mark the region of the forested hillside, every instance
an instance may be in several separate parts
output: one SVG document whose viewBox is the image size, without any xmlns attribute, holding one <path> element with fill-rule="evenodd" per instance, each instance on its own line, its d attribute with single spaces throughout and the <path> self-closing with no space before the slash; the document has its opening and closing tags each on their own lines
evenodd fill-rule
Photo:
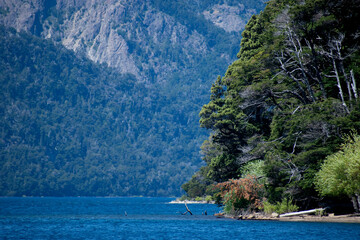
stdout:
<svg viewBox="0 0 360 240">
<path fill-rule="evenodd" d="M 76 1 L 62 0 L 52 1 L 34 0 L 28 1 L 8 0 L 0 2 L 0 23 L 6 27 L 1 29 L 1 127 L 0 152 L 1 158 L 0 195 L 15 196 L 65 196 L 144 195 L 148 196 L 181 195 L 181 186 L 202 164 L 198 148 L 206 137 L 206 132 L 198 127 L 198 113 L 208 97 L 209 88 L 216 75 L 224 71 L 235 57 L 241 38 L 240 34 L 250 16 L 263 8 L 262 1 L 144 1 L 140 0 L 120 1 Z"/>
<path fill-rule="evenodd" d="M 174 191 L 178 181 L 183 181 L 189 169 L 170 172 L 174 167 L 168 167 L 177 163 L 160 158 L 162 150 L 159 137 L 167 138 L 166 134 L 152 133 L 153 125 L 148 124 L 149 119 L 161 106 L 162 98 L 157 102 L 145 101 L 151 97 L 151 90 L 138 83 L 133 75 L 114 74 L 109 68 L 98 66 L 85 58 L 77 58 L 72 52 L 54 44 L 50 41 L 31 36 L 27 34 L 1 28 L 0 52 L 1 80 L 1 179 L 0 195 L 25 195 L 38 196 L 49 195 L 62 196 L 85 195 L 122 195 L 150 193 L 156 195 Z M 163 161 L 162 173 L 167 174 L 168 185 L 163 185 L 166 190 L 158 186 L 162 180 L 155 159 Z M 175 137 L 170 139 L 171 145 L 182 144 L 175 130 L 170 127 L 166 129 Z M 142 157 L 146 164 L 139 160 L 139 151 L 143 152 Z M 154 124 L 162 125 L 167 123 L 154 120 Z"/>
<path fill-rule="evenodd" d="M 179 113 L 166 113 L 163 109 L 168 99 L 158 95 L 156 91 L 138 82 L 132 74 L 119 74 L 105 67 L 98 66 L 85 58 L 77 58 L 72 52 L 54 44 L 48 40 L 43 40 L 27 34 L 1 28 L 1 39 L 0 43 L 1 53 L 1 123 L 1 195 L 29 195 L 33 196 L 52 195 L 61 196 L 84 195 L 100 196 L 109 195 L 157 195 L 178 194 L 180 190 L 179 186 L 196 168 L 196 161 L 191 161 L 199 141 L 196 136 L 191 135 L 186 122 Z"/>
<path fill-rule="evenodd" d="M 360 155 L 349 158 L 341 158 L 337 155 L 339 171 L 318 173 L 325 159 L 339 150 L 344 140 L 355 136 L 360 133 L 360 101 L 359 97 L 360 75 L 360 48 L 359 44 L 360 28 L 360 2 L 355 0 L 270 0 L 263 12 L 251 18 L 242 34 L 241 48 L 238 54 L 238 59 L 229 66 L 224 76 L 212 84 L 210 102 L 204 105 L 200 113 L 200 121 L 201 127 L 212 130 L 209 139 L 202 144 L 203 159 L 207 164 L 187 183 L 182 186 L 190 196 L 212 194 L 216 184 L 228 211 L 251 208 L 258 209 L 284 201 L 291 201 L 302 209 L 306 209 L 328 203 L 332 195 L 346 203 L 353 196 L 354 206 L 358 205 L 360 180 L 356 175 L 360 169 Z M 322 190 L 332 181 L 339 183 L 337 188 Z M 345 181 L 346 166 L 351 166 L 351 177 Z M 334 181 L 332 177 L 339 179 Z"/>
</svg>

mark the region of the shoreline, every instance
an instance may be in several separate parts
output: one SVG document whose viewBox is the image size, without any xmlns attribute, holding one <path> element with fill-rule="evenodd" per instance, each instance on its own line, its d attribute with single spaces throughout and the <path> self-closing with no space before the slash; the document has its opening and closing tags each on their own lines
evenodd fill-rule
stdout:
<svg viewBox="0 0 360 240">
<path fill-rule="evenodd" d="M 228 216 L 224 214 L 215 216 L 220 218 L 222 217 L 231 218 L 238 220 L 244 220 L 263 221 L 267 220 L 269 221 L 290 222 L 322 222 L 343 223 L 355 223 L 360 224 L 360 215 L 358 214 L 354 214 L 330 216 L 325 216 L 305 215 L 301 216 L 283 217 L 277 217 L 261 215 L 250 214 L 245 216 Z"/>
<path fill-rule="evenodd" d="M 178 200 L 173 200 L 168 203 L 170 204 L 215 204 L 215 202 L 213 201 L 202 201 L 186 200 L 182 201 Z"/>
<path fill-rule="evenodd" d="M 246 215 L 234 216 L 228 215 L 224 213 L 218 213 L 213 216 L 220 218 L 229 218 L 237 220 L 241 220 L 264 221 L 268 221 L 291 222 L 319 222 L 342 223 L 355 223 L 360 224 L 360 214 L 335 215 L 331 214 L 327 216 L 306 215 L 292 216 L 283 217 L 267 215 L 259 214 L 250 214 Z M 173 200 L 168 204 L 215 204 L 215 201 L 206 202 L 208 201 L 202 201 L 186 200 L 182 201 L 178 200 Z"/>
<path fill-rule="evenodd" d="M 344 223 L 360 223 L 360 217 L 359 215 L 355 215 L 352 214 L 348 215 L 328 216 L 308 216 L 288 217 L 283 217 L 279 218 L 279 221 L 296 222 L 325 222 Z"/>
</svg>

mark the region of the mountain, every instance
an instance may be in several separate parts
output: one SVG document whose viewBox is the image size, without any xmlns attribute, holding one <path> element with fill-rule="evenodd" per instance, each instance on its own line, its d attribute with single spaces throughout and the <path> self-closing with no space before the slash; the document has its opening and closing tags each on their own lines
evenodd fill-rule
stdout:
<svg viewBox="0 0 360 240">
<path fill-rule="evenodd" d="M 1 24 L 9 27 L 13 27 L 19 31 L 23 30 L 44 38 L 53 40 L 78 53 L 82 53 L 92 60 L 98 63 L 105 63 L 123 73 L 132 73 L 141 80 L 163 82 L 186 69 L 187 64 L 194 64 L 205 60 L 198 56 L 204 55 L 220 57 L 224 63 L 232 60 L 240 42 L 240 34 L 250 16 L 258 11 L 262 6 L 259 1 L 252 1 L 254 6 L 248 4 L 247 8 L 239 1 L 232 1 L 234 5 L 218 4 L 223 1 L 182 1 L 144 1 L 140 0 L 122 1 L 70 1 L 66 0 L 52 1 L 32 0 L 34 1 L 3 1 L 0 6 L 2 10 Z M 218 52 L 222 48 L 227 51 Z"/>
<path fill-rule="evenodd" d="M 180 187 L 202 164 L 199 151 L 200 144 L 206 137 L 206 132 L 198 128 L 198 113 L 208 98 L 208 90 L 216 75 L 223 73 L 226 67 L 236 56 L 241 37 L 240 33 L 249 17 L 263 7 L 262 1 L 125 1 L 46 1 L 42 0 L 24 1 L 1 0 L 0 5 L 1 41 L 1 112 L 1 195 L 59 196 L 72 195 L 136 195 L 157 196 L 182 194 Z"/>
</svg>

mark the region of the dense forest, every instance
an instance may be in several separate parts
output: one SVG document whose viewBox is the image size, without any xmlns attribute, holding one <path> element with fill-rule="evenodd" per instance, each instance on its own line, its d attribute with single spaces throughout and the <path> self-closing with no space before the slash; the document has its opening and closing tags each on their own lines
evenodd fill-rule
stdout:
<svg viewBox="0 0 360 240">
<path fill-rule="evenodd" d="M 198 113 L 207 100 L 212 80 L 219 72 L 223 72 L 236 57 L 241 37 L 241 31 L 226 31 L 205 17 L 203 11 L 215 11 L 217 7 L 238 9 L 240 19 L 249 19 L 250 13 L 259 12 L 264 6 L 261 0 L 251 1 L 236 0 L 232 1 L 173 1 L 141 0 L 96 2 L 63 0 L 51 1 L 34 0 L 24 1 L 12 0 L 0 3 L 0 23 L 4 25 L 0 30 L 0 79 L 2 87 L 0 91 L 0 196 L 180 196 L 183 192 L 181 186 L 203 165 L 199 151 L 201 144 L 207 136 L 207 131 L 198 127 Z"/>
<path fill-rule="evenodd" d="M 201 148 L 205 165 L 183 187 L 190 197 L 214 194 L 225 206 L 225 211 L 234 212 L 247 210 L 276 209 L 286 206 L 290 209 L 308 209 L 321 206 L 333 206 L 340 202 L 344 203 L 352 201 L 355 210 L 359 211 L 360 175 L 360 155 L 359 151 L 360 113 L 359 89 L 360 83 L 360 1 L 353 0 L 270 0 L 263 12 L 251 18 L 242 34 L 241 48 L 238 54 L 238 59 L 229 66 L 224 76 L 217 79 L 212 85 L 209 103 L 205 104 L 200 113 L 200 126 L 211 131 L 210 135 Z M 341 209 L 345 211 L 345 204 Z"/>
<path fill-rule="evenodd" d="M 180 144 L 184 151 L 191 153 L 195 144 L 196 138 L 186 133 L 187 127 L 180 114 L 171 115 L 163 111 L 167 98 L 156 95 L 156 91 L 140 83 L 131 74 L 120 74 L 104 66 L 99 66 L 84 58 L 79 58 L 72 52 L 59 45 L 55 45 L 49 40 L 43 40 L 25 33 L 18 33 L 14 30 L 1 28 L 0 45 L 1 113 L 1 151 L 0 155 L 1 165 L 0 194 L 11 196 L 69 196 L 146 195 L 160 195 L 175 194 L 180 191 L 179 183 L 184 182 L 194 168 L 189 164 L 176 162 L 179 159 L 192 157 L 179 152 L 169 160 L 167 152 L 171 152 Z M 176 120 L 177 126 L 170 123 Z"/>
</svg>

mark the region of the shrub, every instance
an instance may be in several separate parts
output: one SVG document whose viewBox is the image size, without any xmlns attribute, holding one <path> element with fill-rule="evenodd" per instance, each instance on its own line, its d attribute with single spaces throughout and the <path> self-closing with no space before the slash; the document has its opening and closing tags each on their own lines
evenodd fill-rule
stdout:
<svg viewBox="0 0 360 240">
<path fill-rule="evenodd" d="M 262 204 L 261 200 L 260 200 L 263 194 L 264 190 L 264 186 L 258 183 L 258 179 L 254 176 L 249 175 L 244 178 L 238 179 L 232 179 L 228 181 L 218 184 L 217 186 L 220 190 L 220 194 L 223 200 L 223 204 L 225 205 L 224 210 L 227 213 L 234 213 L 240 210 L 248 210 L 246 209 L 254 210 L 262 208 Z"/>
<path fill-rule="evenodd" d="M 266 214 L 271 214 L 275 212 L 277 212 L 276 209 L 276 205 L 272 204 L 267 201 L 264 201 L 263 204 L 263 209 Z"/>
<path fill-rule="evenodd" d="M 188 197 L 189 196 L 183 195 L 179 198 L 179 201 L 183 201 L 191 199 Z"/>
<path fill-rule="evenodd" d="M 203 201 L 204 199 L 203 198 L 198 196 L 198 197 L 195 198 L 195 201 Z"/>
<path fill-rule="evenodd" d="M 292 203 L 292 199 L 285 198 L 280 202 L 275 203 L 277 204 L 272 204 L 267 201 L 264 201 L 263 203 L 263 207 L 264 211 L 266 214 L 270 214 L 274 212 L 281 214 L 285 213 L 298 211 L 299 207 L 296 205 Z"/>
<path fill-rule="evenodd" d="M 209 202 L 213 201 L 213 200 L 212 196 L 208 195 L 205 197 L 205 201 L 209 203 Z"/>
<path fill-rule="evenodd" d="M 345 195 L 351 196 L 353 201 L 354 209 L 359 213 L 360 205 L 360 136 L 353 133 L 345 137 L 345 144 L 341 145 L 341 150 L 327 157 L 321 167 L 320 171 L 317 173 L 315 182 L 316 188 L 320 193 L 322 195 L 338 196 Z"/>
</svg>

